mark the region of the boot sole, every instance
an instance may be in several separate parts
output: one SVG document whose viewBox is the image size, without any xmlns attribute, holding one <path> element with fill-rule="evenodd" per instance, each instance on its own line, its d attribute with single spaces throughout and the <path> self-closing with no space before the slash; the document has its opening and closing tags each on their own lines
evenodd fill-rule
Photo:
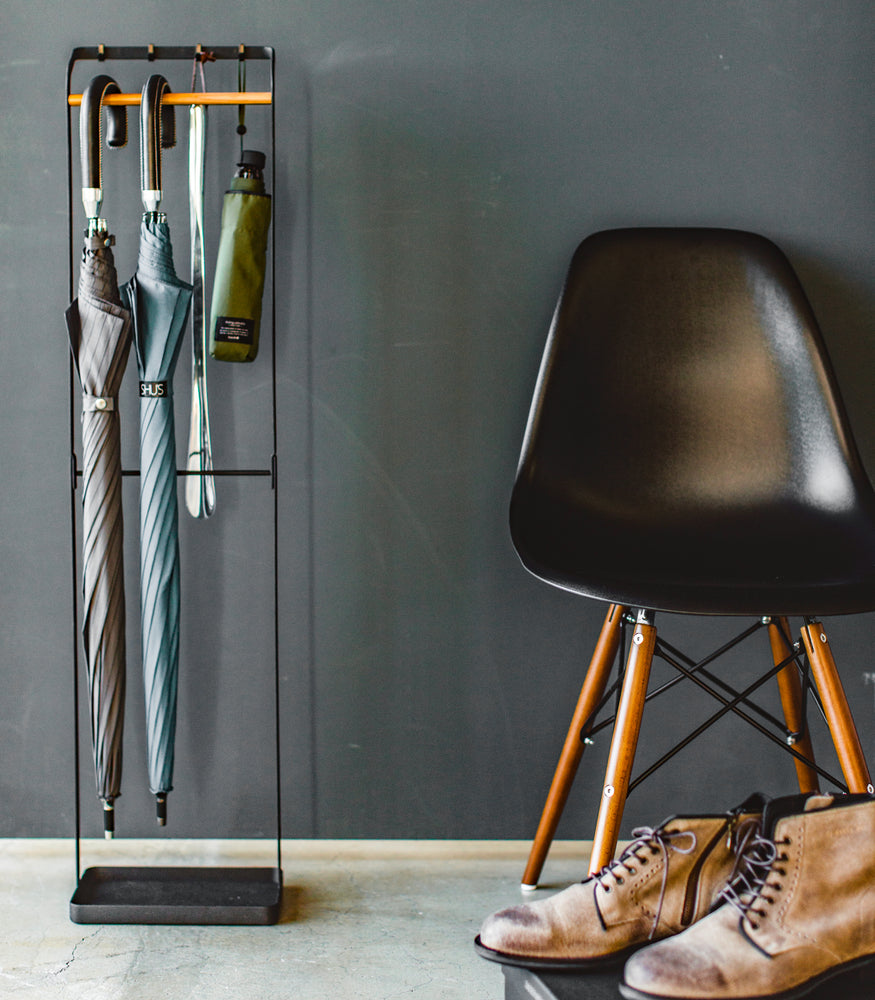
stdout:
<svg viewBox="0 0 875 1000">
<path fill-rule="evenodd" d="M 500 964 L 540 971 L 600 971 L 620 967 L 628 957 L 648 942 L 643 942 L 612 954 L 596 958 L 581 959 L 569 958 L 554 958 L 516 955 L 495 950 L 483 945 L 479 935 L 474 940 L 474 949 L 480 957 Z"/>
<path fill-rule="evenodd" d="M 873 953 L 832 968 L 796 987 L 777 993 L 749 995 L 733 997 L 732 1000 L 798 1000 L 834 977 L 856 970 L 863 970 L 870 966 L 875 974 L 875 953 Z M 677 996 L 670 997 L 663 994 L 656 994 L 641 991 L 629 986 L 624 981 L 619 984 L 620 995 L 627 1000 L 681 1000 Z M 707 997 L 688 996 L 681 999 L 683 1000 L 713 1000 Z"/>
</svg>

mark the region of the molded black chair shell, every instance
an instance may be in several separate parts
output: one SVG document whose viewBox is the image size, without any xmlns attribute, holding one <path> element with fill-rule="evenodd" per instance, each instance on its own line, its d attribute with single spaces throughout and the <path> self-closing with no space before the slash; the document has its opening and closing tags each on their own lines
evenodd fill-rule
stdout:
<svg viewBox="0 0 875 1000">
<path fill-rule="evenodd" d="M 875 496 L 856 449 L 816 319 L 789 261 L 771 241 L 751 233 L 717 229 L 627 229 L 601 232 L 587 238 L 576 250 L 554 317 L 531 410 L 510 509 L 511 538 L 526 568 L 550 584 L 601 600 L 656 610 L 709 614 L 827 615 L 875 610 Z"/>
</svg>

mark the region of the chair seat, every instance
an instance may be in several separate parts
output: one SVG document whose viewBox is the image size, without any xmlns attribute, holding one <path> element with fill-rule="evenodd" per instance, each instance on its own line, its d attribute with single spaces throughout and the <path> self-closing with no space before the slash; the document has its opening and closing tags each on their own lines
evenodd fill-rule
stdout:
<svg viewBox="0 0 875 1000">
<path fill-rule="evenodd" d="M 875 497 L 858 455 L 817 323 L 800 283 L 783 253 L 765 237 L 732 230 L 686 229 L 636 229 L 601 232 L 584 240 L 575 254 L 555 314 L 532 407 L 510 510 L 512 539 L 525 566 L 548 583 L 606 601 L 669 611 L 715 614 L 837 614 L 875 610 Z"/>
<path fill-rule="evenodd" d="M 773 503 L 760 508 L 672 517 L 663 509 L 593 513 L 575 497 L 545 497 L 542 492 L 532 496 L 521 484 L 515 492 L 511 508 L 511 523 L 518 553 L 527 570 L 555 586 L 608 602 L 672 612 L 726 615 L 835 615 L 875 609 L 875 522 L 856 506 L 828 518 L 792 504 Z"/>
</svg>

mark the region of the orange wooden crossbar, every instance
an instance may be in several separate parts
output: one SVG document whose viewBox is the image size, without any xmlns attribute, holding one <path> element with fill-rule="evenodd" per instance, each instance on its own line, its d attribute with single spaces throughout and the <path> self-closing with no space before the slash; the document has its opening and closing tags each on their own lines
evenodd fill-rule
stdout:
<svg viewBox="0 0 875 1000">
<path fill-rule="evenodd" d="M 161 104 L 176 105 L 267 105 L 271 104 L 271 92 L 211 92 L 189 93 L 168 93 L 163 96 Z M 109 94 L 102 99 L 102 105 L 135 106 L 141 104 L 141 94 L 121 94 Z M 81 106 L 82 94 L 69 94 L 68 99 L 69 106 Z"/>
</svg>

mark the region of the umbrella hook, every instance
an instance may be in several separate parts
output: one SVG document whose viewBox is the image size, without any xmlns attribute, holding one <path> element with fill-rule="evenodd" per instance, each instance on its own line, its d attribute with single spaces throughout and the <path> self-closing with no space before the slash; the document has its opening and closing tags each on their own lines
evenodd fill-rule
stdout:
<svg viewBox="0 0 875 1000">
<path fill-rule="evenodd" d="M 202 89 L 205 93 L 207 89 L 205 81 L 204 67 L 207 62 L 216 62 L 216 57 L 213 51 L 204 50 L 202 43 L 197 43 L 193 60 L 192 73 L 191 91 L 194 92 L 196 87 L 196 80 L 198 68 L 200 71 L 200 76 Z"/>
<path fill-rule="evenodd" d="M 192 65 L 192 70 L 191 85 L 190 89 L 192 93 L 196 92 L 198 70 L 200 75 L 201 89 L 205 94 L 207 90 L 204 67 L 207 62 L 216 62 L 216 55 L 211 51 L 205 51 L 202 44 L 198 43 L 196 47 Z"/>
<path fill-rule="evenodd" d="M 114 79 L 106 75 L 98 75 L 92 79 L 84 91 L 80 111 L 80 148 L 82 183 L 82 199 L 88 221 L 87 235 L 92 235 L 106 230 L 106 222 L 99 218 L 103 199 L 102 180 L 102 141 L 103 137 L 102 120 L 103 101 L 107 95 L 121 93 L 120 88 Z M 123 148 L 127 142 L 127 115 L 124 106 L 106 106 L 107 121 L 106 144 L 111 148 Z"/>
<path fill-rule="evenodd" d="M 140 119 L 140 160 L 141 196 L 146 213 L 160 215 L 159 208 L 163 196 L 162 187 L 161 150 L 175 146 L 176 140 L 174 107 L 162 104 L 162 98 L 171 91 L 167 79 L 160 74 L 154 74 L 148 80 L 142 92 Z"/>
<path fill-rule="evenodd" d="M 238 93 L 244 93 L 246 90 L 246 63 L 245 46 L 240 44 L 238 50 Z M 245 123 L 245 105 L 241 103 L 238 107 L 238 125 L 236 131 L 240 139 L 240 149 L 242 158 L 244 138 L 247 131 Z"/>
</svg>

